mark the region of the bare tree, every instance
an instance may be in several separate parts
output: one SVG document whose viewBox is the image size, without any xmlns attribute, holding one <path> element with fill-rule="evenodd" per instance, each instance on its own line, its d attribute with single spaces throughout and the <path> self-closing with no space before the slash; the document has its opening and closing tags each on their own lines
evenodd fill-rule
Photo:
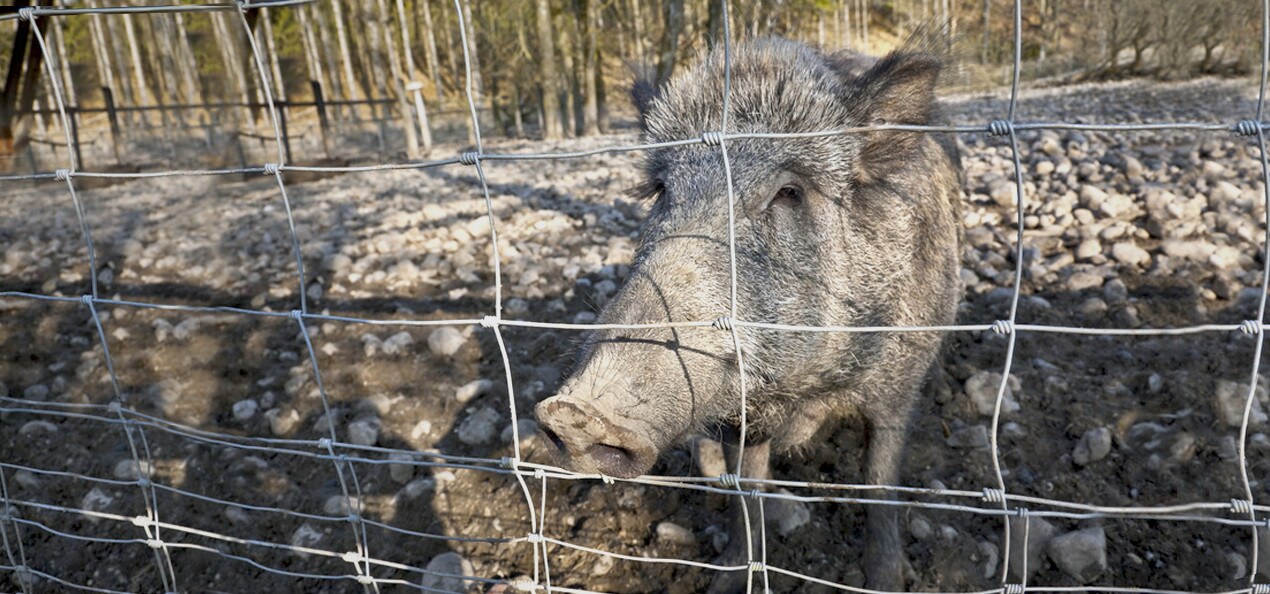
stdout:
<svg viewBox="0 0 1270 594">
<path fill-rule="evenodd" d="M 660 46 L 657 74 L 658 85 L 663 84 L 671 78 L 676 63 L 679 46 L 679 40 L 684 24 L 684 0 L 667 0 L 665 14 L 665 25 Z"/>
<path fill-rule="evenodd" d="M 562 138 L 563 131 L 560 119 L 560 109 L 558 91 L 558 76 L 555 56 L 549 0 L 536 0 L 537 36 L 540 60 L 542 107 L 542 125 L 544 138 L 550 140 Z"/>
</svg>

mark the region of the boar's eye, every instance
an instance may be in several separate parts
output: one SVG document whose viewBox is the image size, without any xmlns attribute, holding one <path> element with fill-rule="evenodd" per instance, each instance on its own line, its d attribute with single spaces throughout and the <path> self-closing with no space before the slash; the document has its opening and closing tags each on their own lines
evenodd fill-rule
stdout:
<svg viewBox="0 0 1270 594">
<path fill-rule="evenodd" d="M 804 193 L 802 188 L 792 185 L 786 185 L 776 192 L 769 203 L 768 208 L 781 206 L 786 207 L 796 207 L 802 204 L 804 197 Z"/>
</svg>

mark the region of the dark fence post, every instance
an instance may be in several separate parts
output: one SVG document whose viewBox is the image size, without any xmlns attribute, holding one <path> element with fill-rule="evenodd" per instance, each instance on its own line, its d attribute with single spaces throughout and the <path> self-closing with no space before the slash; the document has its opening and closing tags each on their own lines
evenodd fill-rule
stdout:
<svg viewBox="0 0 1270 594">
<path fill-rule="evenodd" d="M 291 162 L 293 161 L 291 145 L 289 136 L 287 114 L 287 102 L 276 102 L 276 106 L 281 135 L 287 161 Z"/>
<path fill-rule="evenodd" d="M 67 113 L 70 123 L 72 142 L 72 146 L 75 157 L 75 164 L 77 169 L 83 168 L 83 161 L 79 127 L 79 114 L 77 106 L 67 106 Z"/>
<path fill-rule="evenodd" d="M 329 122 L 322 88 L 319 82 L 314 80 L 310 80 L 314 102 L 317 110 L 325 157 L 330 158 L 330 122 Z"/>
<path fill-rule="evenodd" d="M 120 164 L 119 151 L 120 128 L 117 111 L 113 95 L 113 91 L 110 87 L 102 86 L 101 90 L 107 113 L 111 132 L 111 142 L 116 164 Z"/>
</svg>

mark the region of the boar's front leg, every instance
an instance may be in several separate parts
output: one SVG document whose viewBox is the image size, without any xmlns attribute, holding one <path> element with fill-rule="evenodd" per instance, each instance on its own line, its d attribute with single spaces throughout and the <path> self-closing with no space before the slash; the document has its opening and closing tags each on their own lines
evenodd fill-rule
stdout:
<svg viewBox="0 0 1270 594">
<path fill-rule="evenodd" d="M 761 545 L 761 523 L 758 500 L 748 496 L 732 496 L 728 545 L 715 563 L 722 565 L 736 566 L 747 564 L 750 558 L 748 543 L 752 541 L 756 561 Z M 765 441 L 761 443 L 745 445 L 742 461 L 741 475 L 747 478 L 770 479 L 770 462 L 771 441 Z M 743 570 L 717 573 L 708 591 L 711 594 L 731 594 L 746 591 L 746 583 L 751 577 L 751 571 L 747 568 Z M 735 471 L 740 450 L 737 444 L 739 440 L 737 433 L 729 430 L 722 441 L 729 472 Z M 747 540 L 745 515 L 746 510 L 749 516 L 750 538 Z M 755 489 L 749 484 L 740 487 L 747 493 Z"/>
<path fill-rule="evenodd" d="M 864 569 L 867 586 L 873 590 L 902 591 L 905 585 L 905 570 L 908 565 L 899 535 L 898 508 L 892 505 L 871 505 L 866 509 L 867 523 Z M 911 405 L 901 405 L 894 408 L 883 407 L 865 413 L 868 435 L 866 455 L 866 481 L 874 485 L 898 485 L 906 438 Z M 877 492 L 880 499 L 891 499 L 893 492 Z"/>
</svg>

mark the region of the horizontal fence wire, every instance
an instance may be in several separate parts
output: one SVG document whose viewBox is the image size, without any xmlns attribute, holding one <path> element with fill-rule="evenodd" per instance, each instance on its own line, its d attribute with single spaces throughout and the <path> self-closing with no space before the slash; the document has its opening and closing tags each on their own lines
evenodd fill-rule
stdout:
<svg viewBox="0 0 1270 594">
<path fill-rule="evenodd" d="M 1095 586 L 1052 587 L 1009 582 L 1011 518 L 1028 518 L 1174 521 L 1245 527 L 1250 531 L 1248 587 L 1221 593 L 1270 593 L 1270 585 L 1257 583 L 1258 529 L 1270 529 L 1270 506 L 1254 500 L 1247 456 L 1248 429 L 1264 342 L 1264 320 L 1270 259 L 1265 257 L 1257 317 L 1238 324 L 1208 324 L 1167 328 L 1098 328 L 1020 323 L 1018 316 L 1022 280 L 1025 190 L 1017 134 L 1024 131 L 1062 130 L 1116 133 L 1155 131 L 1230 133 L 1256 141 L 1264 182 L 1270 182 L 1263 117 L 1270 52 L 1270 0 L 1263 0 L 1261 73 L 1256 115 L 1238 122 L 1100 123 L 1016 121 L 1022 53 L 1022 0 L 1014 0 L 1013 74 L 1006 117 L 985 123 L 929 126 L 879 125 L 807 132 L 737 132 L 727 130 L 731 75 L 728 1 L 720 0 L 724 27 L 725 86 L 720 129 L 672 142 L 630 144 L 575 151 L 484 153 L 472 84 L 469 28 L 459 0 L 454 1 L 466 71 L 466 97 L 476 138 L 476 150 L 443 159 L 355 166 L 300 166 L 286 163 L 269 76 L 245 15 L 247 10 L 305 4 L 314 0 L 238 1 L 234 3 L 71 8 L 29 7 L 0 15 L 0 21 L 95 15 L 213 12 L 235 12 L 244 28 L 273 129 L 278 160 L 255 167 L 119 173 L 81 170 L 76 162 L 63 99 L 51 59 L 44 60 L 66 141 L 69 167 L 46 173 L 0 176 L 0 182 L 52 181 L 66 183 L 90 260 L 95 259 L 91 230 L 76 192 L 75 179 L 136 179 L 228 175 L 273 176 L 286 212 L 298 283 L 295 309 L 286 311 L 134 301 L 101 297 L 94 276 L 91 293 L 75 297 L 0 290 L 0 299 L 79 305 L 100 343 L 115 396 L 109 404 L 42 402 L 0 396 L 0 414 L 101 424 L 104 431 L 122 431 L 136 468 L 155 468 L 149 442 L 158 435 L 236 450 L 314 460 L 329 464 L 349 514 L 320 514 L 211 496 L 161 482 L 145 474 L 134 480 L 101 477 L 65 469 L 11 463 L 0 457 L 0 571 L 12 574 L 23 593 L 37 592 L 33 577 L 78 591 L 116 592 L 41 571 L 23 543 L 35 532 L 71 542 L 147 547 L 153 551 L 154 571 L 166 593 L 191 588 L 170 556 L 173 550 L 198 550 L 239 566 L 289 578 L 358 584 L 365 592 L 378 592 L 383 584 L 438 592 L 417 582 L 421 576 L 464 580 L 468 584 L 503 584 L 522 591 L 590 592 L 552 584 L 548 545 L 634 563 L 672 564 L 715 572 L 749 572 L 749 589 L 767 588 L 768 572 L 839 590 L 872 594 L 876 592 L 767 564 L 762 501 L 783 501 L 938 510 L 1002 518 L 1001 587 L 963 594 L 1043 592 L 1195 593 L 1144 588 Z M 995 484 L 978 491 L 754 478 L 735 473 L 714 477 L 644 476 L 628 479 L 581 473 L 521 459 L 510 359 L 501 332 L 504 327 L 584 331 L 708 327 L 731 334 L 742 383 L 746 375 L 740 345 L 744 331 L 875 333 L 888 332 L 991 333 L 1001 337 L 1006 345 L 990 434 Z M 733 179 L 727 148 L 729 141 L 820 138 L 881 131 L 986 135 L 1004 140 L 1011 148 L 1017 206 L 1013 280 L 1008 317 L 983 323 L 933 326 L 805 326 L 768 323 L 738 319 L 737 276 Z M 138 411 L 118 383 L 98 309 L 102 306 L 194 313 L 221 313 L 294 322 L 305 347 L 324 412 L 332 409 L 306 322 L 325 322 L 398 327 L 471 326 L 492 332 L 500 350 L 511 417 L 513 457 L 493 459 L 340 442 L 332 424 L 328 436 L 315 440 L 258 437 L 208 431 Z M 1007 493 L 998 442 L 1002 406 L 1019 333 L 1054 333 L 1099 336 L 1162 336 L 1237 332 L 1256 340 L 1250 387 L 1244 405 L 1237 452 L 1244 499 L 1125 507 Z M 638 324 L 559 324 L 504 318 L 497 223 L 482 162 L 560 160 L 697 145 L 718 150 L 727 173 L 730 267 L 729 311 L 712 320 Z M 479 318 L 435 319 L 380 319 L 313 313 L 307 307 L 302 249 L 287 194 L 285 172 L 354 173 L 455 166 L 474 167 L 479 179 L 494 255 L 494 312 Z M 748 542 L 746 563 L 735 566 L 625 554 L 582 545 L 545 534 L 549 480 L 633 484 L 758 500 L 759 517 L 750 518 L 749 505 L 742 505 L 747 525 L 757 523 L 759 542 Z M 364 498 L 356 467 L 392 464 L 431 469 L 468 470 L 515 478 L 523 495 L 530 532 L 511 536 L 460 536 L 411 530 L 363 516 L 359 504 Z M 165 521 L 156 493 L 300 520 L 348 524 L 355 550 L 339 551 L 240 537 Z M 367 534 L 370 527 L 424 540 L 532 548 L 533 575 L 520 581 L 450 574 L 375 557 Z M 138 490 L 145 514 L 131 516 L 16 498 L 10 491 L 7 476 L 16 472 Z M 320 574 L 272 567 L 240 552 L 259 549 L 276 550 L 345 562 L 346 573 Z M 25 516 L 22 510 L 87 518 L 117 527 L 109 538 L 65 531 Z M 239 553 L 187 541 L 188 536 L 243 548 Z M 745 435 L 746 388 L 741 383 L 740 430 Z M 31 28 L 45 56 L 52 56 L 38 27 Z M 385 571 L 405 572 L 415 580 L 382 577 Z M 1264 183 L 1265 203 L 1270 206 L 1270 183 Z M 529 484 L 540 486 L 537 503 Z"/>
</svg>

